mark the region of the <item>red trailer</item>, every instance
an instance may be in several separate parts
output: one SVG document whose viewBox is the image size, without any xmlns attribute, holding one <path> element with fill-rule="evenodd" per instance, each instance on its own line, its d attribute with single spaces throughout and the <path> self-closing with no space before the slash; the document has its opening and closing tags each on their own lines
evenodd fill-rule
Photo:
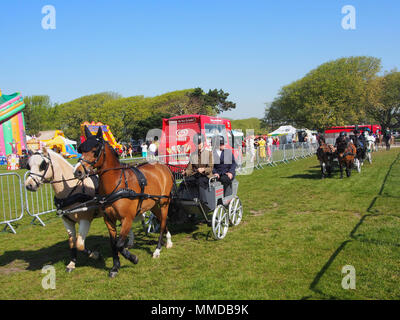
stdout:
<svg viewBox="0 0 400 320">
<path fill-rule="evenodd" d="M 232 150 L 236 160 L 241 159 L 241 147 L 242 141 L 238 141 L 239 139 L 232 134 L 231 121 L 223 118 L 194 114 L 196 115 L 187 115 L 177 116 L 167 119 L 163 119 L 162 135 L 158 151 L 158 155 L 167 157 L 165 162 L 173 165 L 186 166 L 188 162 L 188 155 L 195 151 L 196 147 L 193 143 L 193 136 L 201 132 L 206 138 L 205 146 L 211 151 L 211 138 L 216 135 L 224 136 L 226 143 L 226 147 Z"/>
<path fill-rule="evenodd" d="M 345 126 L 336 126 L 330 127 L 325 130 L 325 138 L 326 142 L 330 144 L 334 144 L 336 139 L 341 131 L 347 132 L 347 135 L 350 135 L 356 128 L 356 127 L 362 132 L 366 130 L 367 128 L 375 134 L 376 134 L 378 130 L 380 134 L 381 132 L 381 126 L 379 125 L 349 125 Z"/>
</svg>

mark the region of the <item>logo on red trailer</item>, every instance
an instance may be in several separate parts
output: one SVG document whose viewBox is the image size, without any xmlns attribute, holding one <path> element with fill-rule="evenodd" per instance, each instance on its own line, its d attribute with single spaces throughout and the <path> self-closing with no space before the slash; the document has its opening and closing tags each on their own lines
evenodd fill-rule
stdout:
<svg viewBox="0 0 400 320">
<path fill-rule="evenodd" d="M 177 132 L 176 132 L 178 137 L 186 137 L 188 134 L 188 130 L 186 129 L 179 129 L 181 130 L 177 130 Z"/>
</svg>

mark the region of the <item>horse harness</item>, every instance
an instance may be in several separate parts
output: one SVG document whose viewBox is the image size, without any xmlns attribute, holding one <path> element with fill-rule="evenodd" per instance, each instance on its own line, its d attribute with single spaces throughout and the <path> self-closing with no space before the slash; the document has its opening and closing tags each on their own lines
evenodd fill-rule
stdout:
<svg viewBox="0 0 400 320">
<path fill-rule="evenodd" d="M 113 170 L 122 170 L 117 184 L 111 193 L 104 195 L 97 195 L 92 199 L 88 199 L 86 202 L 84 197 L 77 195 L 76 201 L 81 202 L 81 205 L 71 210 L 66 210 L 61 214 L 67 214 L 73 212 L 75 212 L 81 208 L 81 211 L 86 211 L 90 209 L 100 207 L 104 210 L 106 206 L 111 204 L 118 200 L 125 198 L 131 199 L 131 200 L 140 198 L 136 214 L 140 213 L 143 200 L 146 199 L 158 200 L 171 197 L 171 195 L 151 195 L 143 192 L 147 184 L 147 180 L 143 173 L 135 166 L 121 166 L 123 167 L 109 168 L 105 169 L 98 173 L 99 177 L 106 172 Z M 128 187 L 128 180 L 125 171 L 130 169 L 136 177 L 141 190 L 139 194 Z M 106 154 L 104 151 L 105 145 L 104 141 L 95 151 L 95 155 L 96 159 L 93 161 L 89 161 L 80 157 L 79 162 L 85 162 L 91 166 L 94 166 L 99 160 L 102 154 L 104 155 L 104 161 Z M 125 188 L 118 189 L 122 182 L 124 181 Z M 86 167 L 82 165 L 87 176 L 88 174 Z M 96 140 L 100 142 L 97 138 Z"/>
<path fill-rule="evenodd" d="M 127 166 L 125 167 L 109 168 L 102 171 L 99 175 L 100 176 L 106 172 L 113 170 L 121 170 L 119 180 L 112 192 L 106 195 L 98 197 L 98 201 L 104 211 L 106 205 L 108 205 L 118 200 L 125 198 L 131 199 L 131 200 L 139 198 L 139 202 L 138 207 L 136 214 L 138 214 L 141 210 L 142 203 L 144 199 L 159 200 L 165 198 L 170 198 L 170 196 L 162 195 L 151 195 L 147 193 L 144 193 L 144 190 L 147 185 L 147 179 L 137 166 Z M 128 187 L 128 180 L 125 171 L 130 169 L 136 177 L 141 190 L 140 193 L 138 193 Z M 123 179 L 124 181 L 125 188 L 117 190 L 121 186 Z"/>
</svg>

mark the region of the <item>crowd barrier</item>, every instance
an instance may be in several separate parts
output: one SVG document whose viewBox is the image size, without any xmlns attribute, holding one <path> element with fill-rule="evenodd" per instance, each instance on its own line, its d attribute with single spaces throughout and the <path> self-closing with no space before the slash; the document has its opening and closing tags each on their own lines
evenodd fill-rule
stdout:
<svg viewBox="0 0 400 320">
<path fill-rule="evenodd" d="M 0 175 L 0 186 L 1 190 L 0 211 L 0 224 L 5 224 L 3 231 L 8 227 L 10 228 L 13 233 L 16 233 L 15 229 L 13 228 L 12 223 L 22 219 L 24 212 L 23 186 L 21 177 L 16 173 L 4 173 Z"/>
<path fill-rule="evenodd" d="M 5 224 L 4 231 L 8 226 L 13 233 L 17 233 L 11 224 L 22 219 L 25 211 L 32 219 L 31 223 L 38 221 L 42 226 L 46 226 L 40 216 L 57 211 L 53 201 L 54 193 L 52 186 L 49 184 L 42 185 L 37 192 L 31 192 L 27 191 L 24 185 L 30 171 L 26 171 L 22 179 L 17 173 L 6 173 L 0 174 L 0 186 L 1 190 L 0 209 L 0 224 Z M 316 152 L 318 145 L 309 143 L 295 143 L 277 146 L 273 145 L 268 152 L 268 147 L 260 147 L 244 150 L 248 152 L 240 152 L 237 161 L 238 166 L 237 169 L 238 174 L 246 174 L 245 169 L 251 168 L 260 169 L 268 165 L 272 166 L 312 155 Z M 156 161 L 169 164 L 173 175 L 176 180 L 182 180 L 182 169 L 179 164 L 187 163 L 189 157 L 185 154 L 180 154 L 176 155 L 156 156 L 133 158 L 129 158 L 120 159 L 121 161 L 133 164 L 139 164 L 147 161 L 151 162 Z"/>
<path fill-rule="evenodd" d="M 310 156 L 315 155 L 318 147 L 318 143 L 290 143 L 282 145 L 276 146 L 277 145 L 268 146 L 260 146 L 256 148 L 246 148 L 246 152 L 244 157 L 247 161 L 243 163 L 241 165 L 242 168 L 250 168 L 261 169 L 267 166 L 275 166 L 280 163 L 287 163 L 291 160 L 296 160 Z"/>
</svg>

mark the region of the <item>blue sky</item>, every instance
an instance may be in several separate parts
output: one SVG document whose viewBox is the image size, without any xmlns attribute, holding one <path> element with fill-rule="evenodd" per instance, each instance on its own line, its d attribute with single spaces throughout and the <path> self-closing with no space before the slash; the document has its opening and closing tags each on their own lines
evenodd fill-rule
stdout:
<svg viewBox="0 0 400 320">
<path fill-rule="evenodd" d="M 125 96 L 139 95 L 152 96 L 175 90 L 198 87 L 205 90 L 218 88 L 230 93 L 230 99 L 238 104 L 235 110 L 222 115 L 234 118 L 263 117 L 266 102 L 272 101 L 277 95 L 281 87 L 304 76 L 310 70 L 327 61 L 345 56 L 366 55 L 381 58 L 384 71 L 400 67 L 400 0 L 345 0 L 290 0 L 272 1 L 216 0 L 212 1 L 172 0 L 119 0 L 107 1 L 45 0 L 1 0 L 0 33 L 1 37 L 0 66 L 0 88 L 6 95 L 18 91 L 23 95 L 48 94 L 53 102 L 64 102 L 84 95 L 113 90 Z M 353 5 L 356 10 L 356 30 L 344 30 L 340 24 L 344 15 L 340 12 L 344 5 Z M 56 30 L 44 30 L 41 25 L 43 5 L 53 5 L 56 10 Z"/>
</svg>

